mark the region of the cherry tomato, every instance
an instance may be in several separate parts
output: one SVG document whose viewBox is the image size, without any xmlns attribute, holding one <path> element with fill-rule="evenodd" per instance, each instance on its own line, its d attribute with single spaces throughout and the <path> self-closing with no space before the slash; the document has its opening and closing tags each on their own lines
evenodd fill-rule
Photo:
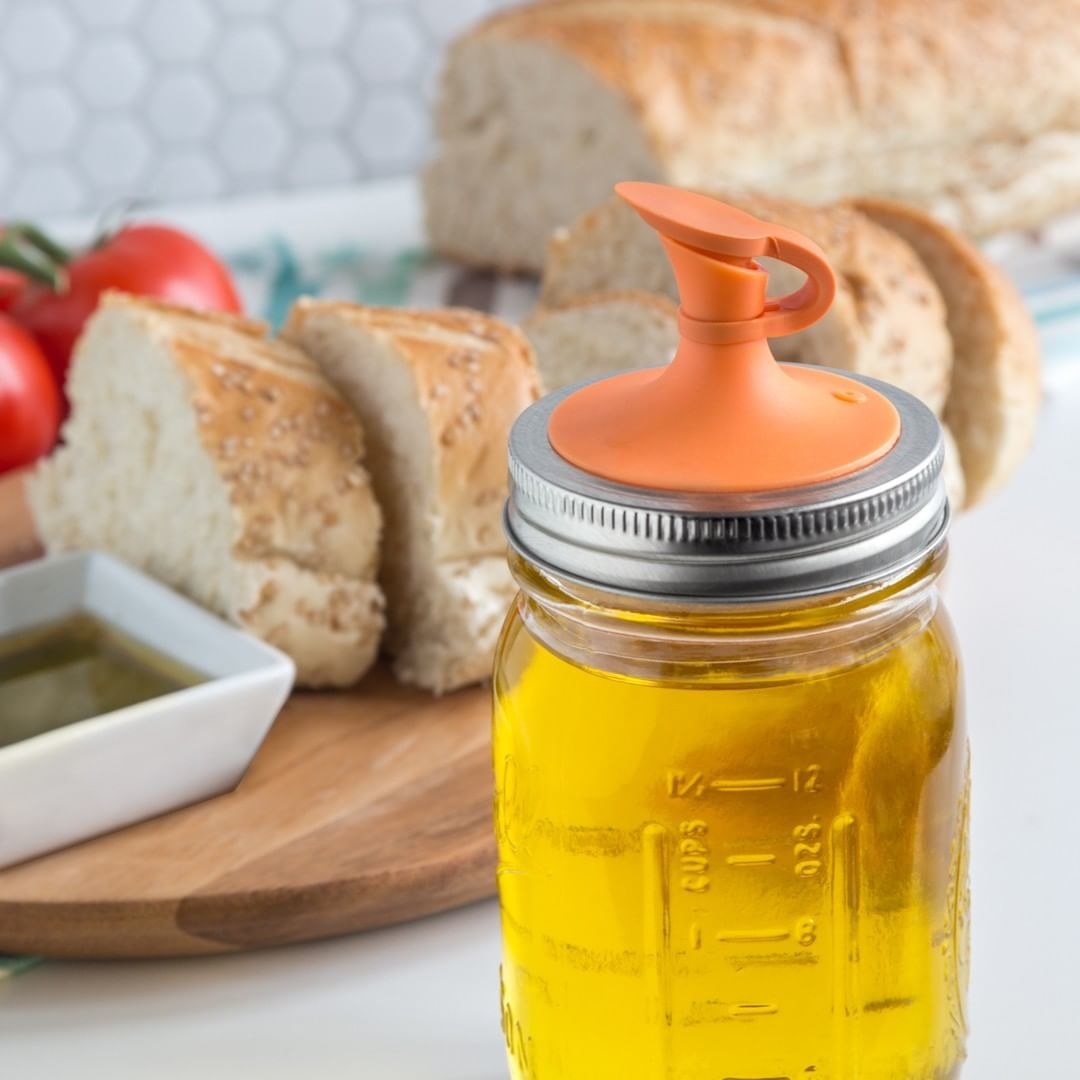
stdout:
<svg viewBox="0 0 1080 1080">
<path fill-rule="evenodd" d="M 242 306 L 227 268 L 200 242 L 180 230 L 159 224 L 139 223 L 125 226 L 58 268 L 62 280 L 58 288 L 35 281 L 28 284 L 12 305 L 9 313 L 37 339 L 59 384 L 62 388 L 75 342 L 103 292 L 112 289 L 165 300 L 195 308 L 239 312 Z"/>
<path fill-rule="evenodd" d="M 44 355 L 30 334 L 7 316 L 0 314 L 0 472 L 31 463 L 50 449 L 56 440 L 60 420 L 61 406 L 60 394 Z"/>
</svg>

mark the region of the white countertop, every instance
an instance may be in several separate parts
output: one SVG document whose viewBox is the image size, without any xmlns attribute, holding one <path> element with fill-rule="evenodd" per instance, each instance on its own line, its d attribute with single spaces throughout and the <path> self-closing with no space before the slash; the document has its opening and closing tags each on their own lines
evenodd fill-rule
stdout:
<svg viewBox="0 0 1080 1080">
<path fill-rule="evenodd" d="M 1080 587 L 1077 569 L 1080 528 L 1080 379 L 1054 379 L 1035 450 L 1005 494 L 956 523 L 947 593 L 966 657 L 969 713 L 974 744 L 972 1037 L 965 1080 L 1030 1080 L 1077 1075 L 1075 1032 L 1080 1002 L 1080 734 L 1073 677 L 1080 674 Z M 4 1077 L 232 1080 L 237 1077 L 390 1080 L 498 1080 L 506 1076 L 497 1003 L 498 924 L 495 906 L 489 903 L 388 931 L 255 955 L 169 962 L 51 963 L 0 984 L 0 1063 Z"/>
</svg>

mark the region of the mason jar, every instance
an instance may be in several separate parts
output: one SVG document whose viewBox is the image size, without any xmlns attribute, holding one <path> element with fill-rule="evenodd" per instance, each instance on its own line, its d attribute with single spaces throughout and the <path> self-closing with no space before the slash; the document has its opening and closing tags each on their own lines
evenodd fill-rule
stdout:
<svg viewBox="0 0 1080 1080">
<path fill-rule="evenodd" d="M 826 483 L 766 492 L 711 494 L 652 489 L 607 480 L 567 462 L 547 438 L 551 414 L 573 389 L 550 395 L 528 409 L 511 434 L 507 529 L 519 594 L 505 625 L 495 662 L 494 772 L 503 946 L 502 1021 L 513 1076 L 520 1080 L 935 1080 L 957 1075 L 964 1053 L 968 939 L 967 829 L 969 767 L 957 649 L 940 593 L 949 513 L 942 480 L 943 442 L 936 419 L 916 398 L 885 384 L 861 379 L 895 406 L 901 422 L 898 443 L 875 463 Z"/>
</svg>

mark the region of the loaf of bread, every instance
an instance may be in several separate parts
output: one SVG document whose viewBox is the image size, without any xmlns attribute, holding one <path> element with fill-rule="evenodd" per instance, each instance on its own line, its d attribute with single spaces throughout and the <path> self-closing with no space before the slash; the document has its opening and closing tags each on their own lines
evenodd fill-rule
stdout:
<svg viewBox="0 0 1080 1080">
<path fill-rule="evenodd" d="M 953 348 L 946 324 L 946 309 L 933 279 L 909 245 L 892 232 L 847 206 L 816 207 L 764 196 L 723 197 L 763 220 L 787 224 L 818 242 L 837 274 L 837 295 L 826 317 L 800 334 L 773 339 L 772 349 L 779 360 L 812 363 L 880 378 L 915 393 L 937 413 L 942 411 L 949 387 Z M 637 288 L 677 299 L 674 278 L 655 233 L 623 200 L 613 196 L 580 217 L 570 228 L 557 231 L 551 242 L 541 290 L 541 304 L 558 308 L 573 298 L 600 291 Z M 773 295 L 793 291 L 801 280 L 801 273 L 785 263 L 769 263 Z"/>
<path fill-rule="evenodd" d="M 957 448 L 952 454 L 950 488 L 955 506 L 976 504 L 1001 486 L 1014 471 L 1031 441 L 1040 402 L 1040 361 L 1036 330 L 1014 287 L 971 244 L 925 213 L 889 200 L 866 200 L 854 205 L 810 208 L 769 197 L 745 197 L 734 200 L 757 216 L 795 227 L 820 243 L 838 275 L 838 296 L 828 315 L 807 331 L 771 342 L 778 360 L 812 362 L 881 378 L 916 393 L 943 419 Z M 536 349 L 541 374 L 549 388 L 617 369 L 661 364 L 670 354 L 677 336 L 673 309 L 661 307 L 675 296 L 674 277 L 655 234 L 624 204 L 613 197 L 553 237 L 538 310 L 524 325 Z M 787 267 L 775 275 L 781 292 L 795 284 Z"/>
<path fill-rule="evenodd" d="M 521 332 L 496 319 L 460 308 L 423 312 L 302 299 L 294 306 L 282 334 L 310 354 L 355 409 L 364 426 L 374 487 L 387 520 L 381 579 L 389 607 L 386 646 L 400 680 L 440 693 L 488 677 L 497 635 L 516 590 L 506 565 L 501 517 L 506 491 L 506 443 L 513 420 L 540 392 L 532 351 Z"/>
<path fill-rule="evenodd" d="M 118 555 L 288 653 L 296 663 L 298 685 L 343 687 L 356 681 L 374 661 L 384 624 L 383 599 L 376 580 L 381 517 L 364 464 L 364 435 L 353 411 L 299 348 L 266 338 L 263 325 L 230 316 L 205 314 L 112 292 L 106 295 L 78 344 L 67 385 L 73 408 L 59 449 L 37 468 L 28 490 L 40 537 L 50 552 L 96 547 Z"/>
<path fill-rule="evenodd" d="M 761 191 L 820 203 L 853 194 L 910 200 L 973 234 L 1028 225 L 1080 202 L 1080 0 L 953 0 L 945 6 L 916 0 L 546 0 L 493 15 L 451 45 L 437 108 L 438 153 L 425 178 L 428 232 L 437 250 L 469 262 L 509 270 L 540 270 L 549 233 L 603 199 L 619 179 L 659 180 L 690 187 Z"/>
</svg>

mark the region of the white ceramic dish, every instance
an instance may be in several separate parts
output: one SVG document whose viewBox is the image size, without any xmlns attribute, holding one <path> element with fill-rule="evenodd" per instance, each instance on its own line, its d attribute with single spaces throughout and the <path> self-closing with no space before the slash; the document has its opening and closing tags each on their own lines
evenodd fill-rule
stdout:
<svg viewBox="0 0 1080 1080">
<path fill-rule="evenodd" d="M 291 690 L 295 666 L 284 654 L 236 629 L 151 578 L 102 553 L 81 553 L 36 561 L 0 571 L 0 637 L 86 611 L 208 677 L 206 682 L 0 748 L 0 868 L 231 790 L 238 783 Z"/>
</svg>

